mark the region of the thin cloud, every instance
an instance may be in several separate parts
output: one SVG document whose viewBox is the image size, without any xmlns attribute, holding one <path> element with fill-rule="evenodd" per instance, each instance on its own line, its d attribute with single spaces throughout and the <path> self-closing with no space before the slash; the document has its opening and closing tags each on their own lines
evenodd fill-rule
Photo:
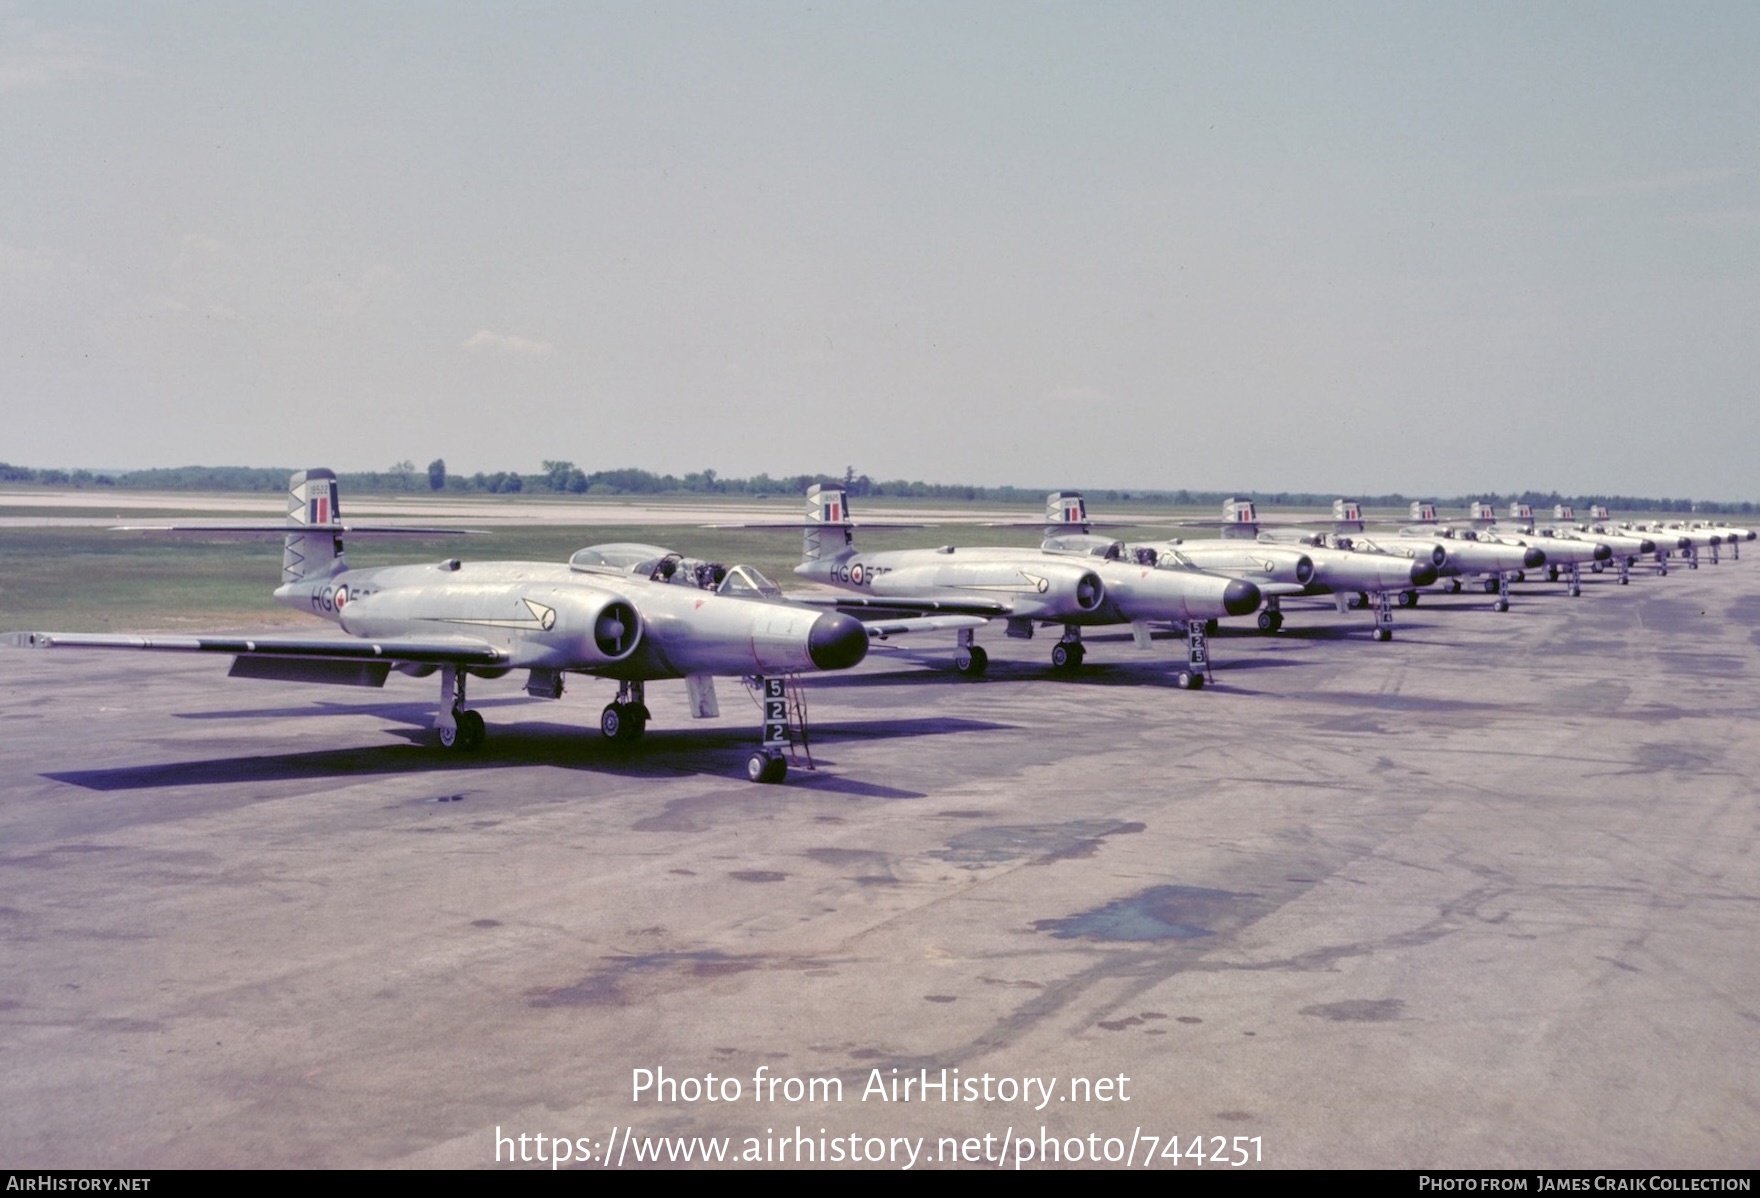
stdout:
<svg viewBox="0 0 1760 1198">
<path fill-rule="evenodd" d="M 473 353 L 491 353 L 509 356 L 532 358 L 547 356 L 555 348 L 550 342 L 501 333 L 486 329 L 480 329 L 462 343 L 462 348 Z"/>
</svg>

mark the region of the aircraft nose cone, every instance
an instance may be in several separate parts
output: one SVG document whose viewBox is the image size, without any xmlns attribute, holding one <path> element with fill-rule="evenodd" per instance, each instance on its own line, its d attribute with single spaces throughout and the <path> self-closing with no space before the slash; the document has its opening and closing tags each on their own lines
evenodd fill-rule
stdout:
<svg viewBox="0 0 1760 1198">
<path fill-rule="evenodd" d="M 1596 544 L 1594 551 L 1594 560 L 1599 561 L 1606 561 L 1611 559 L 1613 554 L 1610 546 L 1603 544 Z"/>
<path fill-rule="evenodd" d="M 857 619 L 838 613 L 826 613 L 819 616 L 810 627 L 808 638 L 809 657 L 818 668 L 828 670 L 848 668 L 860 662 L 865 656 L 869 647 L 869 639 L 865 626 Z"/>
<path fill-rule="evenodd" d="M 1654 553 L 1656 550 L 1656 545 L 1654 541 L 1649 539 L 1644 539 L 1641 543 L 1640 552 L 1646 554 Z"/>
<path fill-rule="evenodd" d="M 1436 581 L 1438 574 L 1435 566 L 1429 562 L 1419 561 L 1413 564 L 1410 571 L 1412 585 L 1416 587 L 1428 586 Z"/>
<path fill-rule="evenodd" d="M 1692 545 L 1691 539 L 1681 535 L 1677 540 L 1677 548 L 1684 551 L 1691 549 Z"/>
<path fill-rule="evenodd" d="M 1261 602 L 1261 592 L 1255 584 L 1241 579 L 1229 583 L 1225 589 L 1223 603 L 1225 611 L 1230 615 L 1236 616 L 1249 614 L 1257 610 Z"/>
<path fill-rule="evenodd" d="M 1524 555 L 1523 560 L 1524 568 L 1536 568 L 1545 564 L 1545 552 L 1538 548 L 1529 548 Z"/>
</svg>

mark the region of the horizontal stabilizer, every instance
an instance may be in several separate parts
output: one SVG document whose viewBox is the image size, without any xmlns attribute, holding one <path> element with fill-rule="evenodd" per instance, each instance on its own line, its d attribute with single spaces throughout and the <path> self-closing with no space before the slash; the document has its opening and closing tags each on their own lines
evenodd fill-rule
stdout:
<svg viewBox="0 0 1760 1198">
<path fill-rule="evenodd" d="M 300 524 L 283 521 L 278 523 L 264 522 L 221 522 L 198 524 L 135 525 L 111 527 L 110 532 L 151 532 L 196 535 L 286 536 L 291 533 L 329 533 L 351 537 L 484 535 L 490 530 L 408 526 L 338 524 Z"/>
<path fill-rule="evenodd" d="M 917 529 L 939 527 L 933 524 L 918 522 L 911 523 L 895 522 L 843 521 L 830 522 L 801 519 L 790 521 L 776 521 L 708 524 L 701 527 L 718 530 L 817 530 L 831 528 L 858 529 Z"/>
</svg>

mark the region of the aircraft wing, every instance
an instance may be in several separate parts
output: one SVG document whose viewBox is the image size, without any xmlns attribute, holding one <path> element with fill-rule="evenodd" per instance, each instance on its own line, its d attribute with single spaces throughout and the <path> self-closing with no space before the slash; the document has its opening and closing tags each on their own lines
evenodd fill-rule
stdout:
<svg viewBox="0 0 1760 1198">
<path fill-rule="evenodd" d="M 868 612 L 916 614 L 941 613 L 989 618 L 1007 616 L 1013 610 L 1009 604 L 995 600 L 900 596 L 869 596 L 849 594 L 809 594 L 793 593 L 788 596 L 788 602 L 817 607 L 828 607 L 859 617 Z"/>
<path fill-rule="evenodd" d="M 281 635 L 259 636 L 163 636 L 37 632 L 13 632 L 0 637 L 0 643 L 17 648 L 43 649 L 56 648 L 146 650 L 230 654 L 235 658 L 229 676 L 272 680 L 382 687 L 393 665 L 442 666 L 495 666 L 507 660 L 507 653 L 482 641 L 465 638 L 394 638 L 374 640 L 342 636 L 306 637 Z"/>
<path fill-rule="evenodd" d="M 984 617 L 969 615 L 945 615 L 916 617 L 865 619 L 862 622 L 872 640 L 884 640 L 893 635 L 918 632 L 937 631 L 980 627 L 988 622 Z"/>
<path fill-rule="evenodd" d="M 1302 595 L 1307 593 L 1308 589 L 1305 585 L 1298 583 L 1256 582 L 1255 584 L 1263 595 L 1271 596 Z"/>
<path fill-rule="evenodd" d="M 241 656 L 320 658 L 448 665 L 464 664 L 491 665 L 505 661 L 507 653 L 481 641 L 468 638 L 444 639 L 393 638 L 374 640 L 344 636 L 313 637 L 280 635 L 258 636 L 199 636 L 14 632 L 5 635 L 5 643 L 18 648 L 100 648 L 225 653 Z"/>
</svg>

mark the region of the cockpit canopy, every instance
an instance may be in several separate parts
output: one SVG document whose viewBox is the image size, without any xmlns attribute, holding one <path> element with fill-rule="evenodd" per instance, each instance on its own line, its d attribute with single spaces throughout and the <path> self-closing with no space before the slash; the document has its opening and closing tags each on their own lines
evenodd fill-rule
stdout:
<svg viewBox="0 0 1760 1198">
<path fill-rule="evenodd" d="M 782 597 L 782 592 L 776 584 L 754 567 L 743 565 L 735 565 L 727 570 L 724 578 L 717 589 L 717 593 L 736 597 L 751 598 L 778 599 Z"/>
<path fill-rule="evenodd" d="M 688 558 L 662 547 L 637 543 L 613 543 L 583 548 L 570 557 L 570 569 L 580 572 L 640 577 L 655 581 L 694 586 L 704 589 L 716 589 L 729 573 L 721 564 Z"/>
<path fill-rule="evenodd" d="M 577 570 L 607 573 L 651 575 L 665 559 L 681 560 L 679 555 L 659 546 L 635 543 L 615 543 L 588 547 L 577 551 L 570 559 L 570 568 Z"/>
</svg>

